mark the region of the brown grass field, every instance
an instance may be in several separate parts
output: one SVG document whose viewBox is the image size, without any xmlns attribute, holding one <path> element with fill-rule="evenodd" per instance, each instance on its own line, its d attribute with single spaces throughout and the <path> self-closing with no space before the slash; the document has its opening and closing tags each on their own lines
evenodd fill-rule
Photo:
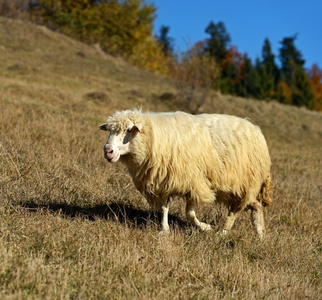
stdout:
<svg viewBox="0 0 322 300">
<path fill-rule="evenodd" d="M 146 202 L 136 190 L 121 164 L 109 164 L 104 160 L 102 148 L 108 136 L 97 128 L 115 110 L 141 106 L 145 110 L 161 111 L 186 110 L 185 91 L 171 80 L 138 69 L 117 58 L 102 53 L 98 47 L 86 45 L 32 24 L 0 18 L 0 299 L 322 299 L 322 114 L 277 103 L 230 97 L 211 92 L 199 111 L 232 114 L 249 118 L 261 127 L 267 139 L 273 163 L 272 174 L 275 188 L 272 207 L 265 210 L 266 234 L 264 241 L 260 242 L 249 220 L 249 212 L 244 212 L 228 236 L 223 237 L 220 233 L 228 210 L 218 205 L 199 206 L 198 213 L 200 219 L 211 223 L 215 231 L 203 234 L 185 220 L 183 202 L 175 202 L 170 207 L 170 225 L 172 232 L 169 236 L 159 236 L 159 215 L 150 210 Z M 193 98 L 198 101 L 198 91 Z"/>
</svg>

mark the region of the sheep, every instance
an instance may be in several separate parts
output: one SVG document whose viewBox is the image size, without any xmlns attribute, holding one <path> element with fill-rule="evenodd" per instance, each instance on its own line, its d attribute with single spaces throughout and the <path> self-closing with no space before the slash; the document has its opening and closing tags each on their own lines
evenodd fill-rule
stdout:
<svg viewBox="0 0 322 300">
<path fill-rule="evenodd" d="M 169 233 L 168 217 L 169 203 L 171 199 L 180 197 L 186 200 L 186 217 L 202 231 L 211 230 L 212 226 L 198 220 L 194 209 L 198 204 L 215 202 L 222 203 L 228 208 L 229 212 L 223 230 L 224 235 L 231 229 L 240 212 L 247 209 L 251 209 L 251 220 L 261 239 L 265 232 L 263 213 L 263 207 L 272 205 L 270 172 L 271 162 L 266 141 L 259 127 L 255 126 L 248 120 L 234 116 L 218 114 L 207 114 L 193 115 L 182 112 L 154 113 L 135 110 L 115 111 L 99 129 L 111 132 L 103 149 L 105 159 L 112 164 L 119 160 L 126 166 L 135 186 L 147 200 L 150 205 L 157 209 L 162 209 L 161 233 Z"/>
</svg>

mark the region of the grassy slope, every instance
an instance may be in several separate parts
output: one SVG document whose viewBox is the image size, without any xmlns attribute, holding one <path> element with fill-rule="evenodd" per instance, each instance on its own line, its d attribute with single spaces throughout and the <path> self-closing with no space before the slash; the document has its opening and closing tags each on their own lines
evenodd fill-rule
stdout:
<svg viewBox="0 0 322 300">
<path fill-rule="evenodd" d="M 273 207 L 266 212 L 267 236 L 264 242 L 259 242 L 250 224 L 248 214 L 244 213 L 229 236 L 224 238 L 216 233 L 222 228 L 226 210 L 217 206 L 199 207 L 199 217 L 213 225 L 215 232 L 203 234 L 185 221 L 183 202 L 174 203 L 170 209 L 170 219 L 173 232 L 169 237 L 159 237 L 157 220 L 137 191 L 121 165 L 107 165 L 102 156 L 102 147 L 107 137 L 96 128 L 113 110 L 142 105 L 144 110 L 185 110 L 181 103 L 183 91 L 176 88 L 172 81 L 137 69 L 121 60 L 104 54 L 97 48 L 85 45 L 41 27 L 26 23 L 0 18 L 0 290 L 0 298 L 80 298 L 140 298 L 144 299 L 187 298 L 301 299 L 305 298 L 318 299 L 321 294 L 322 180 L 322 114 L 278 104 L 211 94 L 200 111 L 234 114 L 249 118 L 261 127 L 267 139 L 272 157 L 275 190 Z M 163 93 L 171 93 L 178 101 L 161 100 Z"/>
</svg>

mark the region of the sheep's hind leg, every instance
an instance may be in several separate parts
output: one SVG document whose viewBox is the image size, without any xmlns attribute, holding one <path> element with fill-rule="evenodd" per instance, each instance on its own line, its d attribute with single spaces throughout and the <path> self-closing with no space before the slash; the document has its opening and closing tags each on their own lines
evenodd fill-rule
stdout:
<svg viewBox="0 0 322 300">
<path fill-rule="evenodd" d="M 207 224 L 203 222 L 200 222 L 196 216 L 196 214 L 194 208 L 194 204 L 192 201 L 188 201 L 187 204 L 186 209 L 186 213 L 187 219 L 191 221 L 193 223 L 202 231 L 208 231 L 212 230 L 211 225 Z"/>
<path fill-rule="evenodd" d="M 170 230 L 169 231 L 168 216 L 168 211 L 169 209 L 168 204 L 163 204 L 161 208 L 162 208 L 162 221 L 161 226 L 162 226 L 161 230 L 159 234 L 162 235 L 169 234 Z"/>
<path fill-rule="evenodd" d="M 263 210 L 262 206 L 260 202 L 257 201 L 252 203 L 248 206 L 251 208 L 251 220 L 254 227 L 255 227 L 260 239 L 262 240 L 264 236 L 265 231 L 264 218 L 263 214 Z"/>
</svg>

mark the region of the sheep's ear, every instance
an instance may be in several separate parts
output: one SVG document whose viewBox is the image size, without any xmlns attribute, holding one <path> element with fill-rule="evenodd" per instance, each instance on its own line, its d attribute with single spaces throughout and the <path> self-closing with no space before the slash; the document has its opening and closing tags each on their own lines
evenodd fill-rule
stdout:
<svg viewBox="0 0 322 300">
<path fill-rule="evenodd" d="M 133 125 L 133 128 L 136 128 L 140 133 L 142 129 L 142 124 L 141 123 L 137 123 Z"/>
<path fill-rule="evenodd" d="M 105 124 L 101 124 L 99 127 L 99 129 L 104 131 L 108 131 L 107 127 L 107 123 L 103 123 Z"/>
</svg>

